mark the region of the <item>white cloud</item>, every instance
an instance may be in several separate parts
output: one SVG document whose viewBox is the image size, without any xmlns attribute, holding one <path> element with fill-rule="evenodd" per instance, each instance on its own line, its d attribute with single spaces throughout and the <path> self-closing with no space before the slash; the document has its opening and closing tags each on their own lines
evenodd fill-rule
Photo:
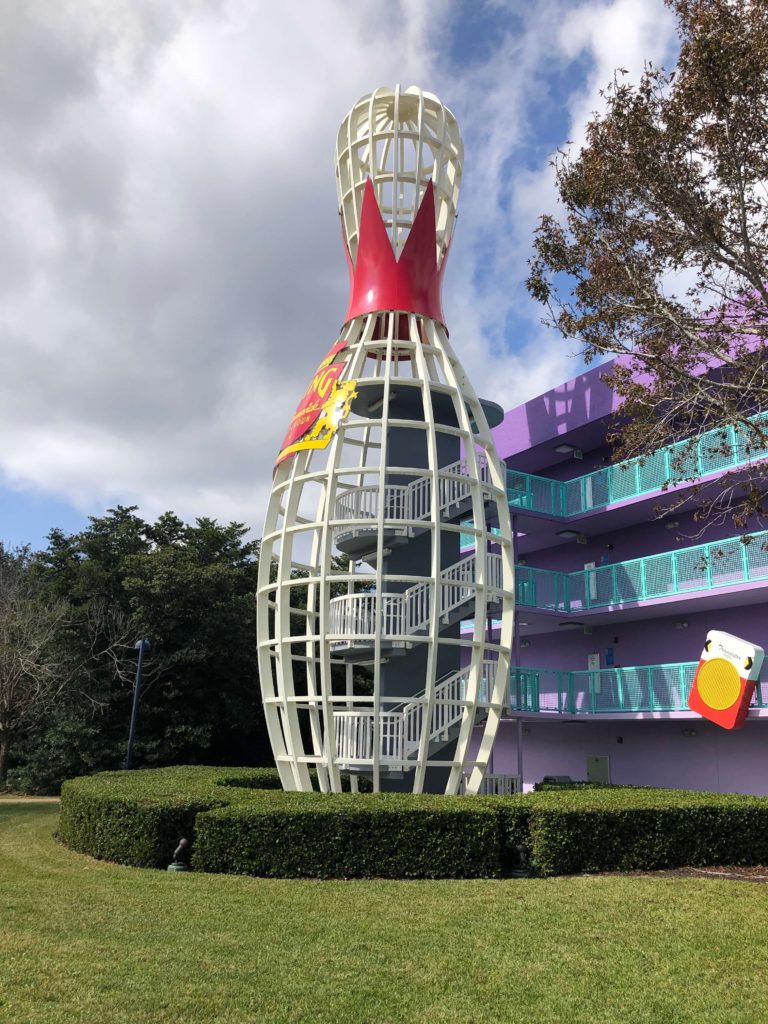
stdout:
<svg viewBox="0 0 768 1024">
<path fill-rule="evenodd" d="M 522 285 L 534 230 L 542 213 L 558 213 L 554 174 L 550 163 L 555 147 L 534 167 L 515 162 L 515 148 L 522 142 L 537 138 L 537 127 L 529 112 L 552 87 L 548 77 L 553 65 L 562 68 L 575 61 L 587 62 L 585 78 L 565 98 L 568 127 L 557 148 L 571 142 L 575 150 L 583 143 L 585 125 L 595 111 L 604 107 L 600 92 L 612 79 L 615 69 L 623 67 L 636 82 L 646 61 L 671 66 L 675 52 L 674 17 L 661 0 L 607 0 L 583 3 L 545 3 L 528 9 L 525 36 L 506 39 L 483 69 L 475 91 L 489 90 L 479 123 L 487 129 L 487 139 L 478 146 L 485 160 L 469 200 L 472 204 L 473 242 L 462 269 L 464 334 L 481 340 L 466 359 L 468 368 L 479 387 L 484 378 L 489 395 L 509 408 L 578 373 L 582 365 L 574 349 L 552 332 L 540 329 L 541 308 L 526 300 Z M 479 295 L 465 285 L 481 239 L 489 226 L 493 225 L 493 268 Z M 506 330 L 506 314 L 512 302 L 529 324 L 521 352 L 502 345 Z"/>
<path fill-rule="evenodd" d="M 647 61 L 657 66 L 669 65 L 675 54 L 675 20 L 672 11 L 662 4 L 645 0 L 616 0 L 612 3 L 591 3 L 571 12 L 563 21 L 559 34 L 559 43 L 566 58 L 573 59 L 585 53 L 590 56 L 592 68 L 586 87 L 581 93 L 574 95 L 570 104 L 572 133 L 569 137 L 577 149 L 584 141 L 584 127 L 594 111 L 602 108 L 599 92 L 613 80 L 614 70 L 621 68 L 627 72 L 630 81 L 637 81 Z"/>
<path fill-rule="evenodd" d="M 662 0 L 578 5 L 560 2 L 496 4 L 520 14 L 518 29 L 500 28 L 487 60 L 463 70 L 446 59 L 446 36 L 461 7 L 420 0 L 383 4 L 370 0 L 277 4 L 264 0 L 190 0 L 159 4 L 149 0 L 29 0 L 19 5 L 1 0 L 4 28 L 0 48 L 0 473 L 12 487 L 37 489 L 96 512 L 108 502 L 138 502 L 147 516 L 171 507 L 183 516 L 210 515 L 261 524 L 274 453 L 307 378 L 337 332 L 346 300 L 346 273 L 337 220 L 332 158 L 337 125 L 357 97 L 381 84 L 414 83 L 437 93 L 459 115 L 467 146 L 461 216 L 448 271 L 446 301 L 452 339 L 479 391 L 510 406 L 576 371 L 562 342 L 537 327 L 538 310 L 528 305 L 530 329 L 524 338 L 508 338 L 509 304 L 519 302 L 531 229 L 552 191 L 549 173 L 516 164 L 516 152 L 537 132 L 528 112 L 533 98 L 547 88 L 548 62 L 589 53 L 595 65 L 587 90 L 570 99 L 574 123 L 594 92 L 615 44 L 621 51 L 621 18 L 637 55 L 650 43 Z M 550 29 L 563 22 L 561 38 Z"/>
</svg>

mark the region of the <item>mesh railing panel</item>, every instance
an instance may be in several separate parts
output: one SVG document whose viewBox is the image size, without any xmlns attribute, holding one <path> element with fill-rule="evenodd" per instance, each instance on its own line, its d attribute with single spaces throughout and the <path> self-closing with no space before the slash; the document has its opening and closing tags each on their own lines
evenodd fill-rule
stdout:
<svg viewBox="0 0 768 1024">
<path fill-rule="evenodd" d="M 507 497 L 509 504 L 515 508 L 532 509 L 532 494 L 530 482 L 533 478 L 531 475 L 508 470 L 506 475 Z"/>
<path fill-rule="evenodd" d="M 693 680 L 697 663 L 683 663 L 676 665 L 656 666 L 652 668 L 652 682 L 655 699 L 656 708 L 662 710 L 686 709 L 688 696 Z"/>
<path fill-rule="evenodd" d="M 734 431 L 734 445 L 738 462 L 747 462 L 768 456 L 768 440 L 763 440 L 760 434 L 741 426 L 735 426 Z M 763 413 L 753 419 L 757 426 L 761 428 L 761 432 L 765 432 L 768 427 L 768 413 Z"/>
<path fill-rule="evenodd" d="M 645 567 L 644 560 L 638 560 L 614 565 L 614 590 L 612 604 L 626 603 L 645 599 Z"/>
<path fill-rule="evenodd" d="M 559 499 L 561 488 L 560 482 L 534 477 L 531 482 L 531 508 L 552 515 L 560 514 L 560 503 Z"/>
<path fill-rule="evenodd" d="M 647 457 L 638 468 L 638 485 L 641 493 L 660 489 L 669 478 L 669 470 L 668 453 L 662 449 Z"/>
<path fill-rule="evenodd" d="M 512 670 L 510 676 L 510 708 L 517 711 L 587 714 L 687 710 L 687 701 L 697 662 L 569 672 L 546 669 L 519 668 Z M 764 698 L 768 702 L 768 684 Z"/>
<path fill-rule="evenodd" d="M 516 566 L 516 597 L 518 605 L 523 606 L 555 611 L 563 611 L 568 609 L 567 591 L 568 585 L 568 578 L 566 574 L 530 567 Z"/>
<path fill-rule="evenodd" d="M 584 510 L 602 506 L 608 504 L 611 500 L 611 470 L 607 468 L 587 475 L 583 478 L 582 495 L 582 504 Z"/>
<path fill-rule="evenodd" d="M 615 702 L 614 694 L 609 693 L 611 680 L 607 679 L 603 680 L 601 672 L 570 672 L 569 674 L 571 684 L 570 688 L 569 711 L 590 714 L 603 710 Z"/>
<path fill-rule="evenodd" d="M 564 482 L 511 470 L 507 472 L 508 501 L 512 506 L 565 517 L 579 515 L 589 510 L 658 490 L 669 481 L 694 479 L 768 457 L 768 441 L 746 427 L 728 427 L 710 430 L 696 439 L 679 442 L 642 459 L 631 460 Z M 768 412 L 753 418 L 753 422 L 764 428 L 768 427 Z"/>
<path fill-rule="evenodd" d="M 702 436 L 699 442 L 700 468 L 704 476 L 735 465 L 738 459 L 734 433 L 731 427 L 709 431 Z"/>
<path fill-rule="evenodd" d="M 561 515 L 561 496 L 562 484 L 558 481 L 532 475 L 507 471 L 507 492 L 509 504 L 516 508 L 522 508 L 539 512 L 550 515 Z"/>
<path fill-rule="evenodd" d="M 616 670 L 617 685 L 620 689 L 620 699 L 625 709 L 633 711 L 643 710 L 647 708 L 655 709 L 655 697 L 651 670 L 645 668 L 630 668 Z"/>
<path fill-rule="evenodd" d="M 535 670 L 522 668 L 512 671 L 510 679 L 510 705 L 513 710 L 536 712 L 542 711 L 559 712 L 566 710 L 564 706 L 561 679 L 565 674 L 552 670 Z"/>
<path fill-rule="evenodd" d="M 577 479 L 565 482 L 562 486 L 563 487 L 561 507 L 561 514 L 565 516 L 570 516 L 579 514 L 583 512 L 587 506 L 585 502 L 584 493 L 584 478 L 577 478 Z"/>
<path fill-rule="evenodd" d="M 658 555 L 648 557 L 644 559 L 644 576 L 643 599 L 663 597 L 675 592 L 674 569 L 674 553 L 663 553 Z"/>
<path fill-rule="evenodd" d="M 583 574 L 585 581 L 585 607 L 605 606 L 614 603 L 614 578 L 615 566 L 599 566 L 594 569 L 585 570 Z"/>
<path fill-rule="evenodd" d="M 746 581 L 747 571 L 742 557 L 744 548 L 739 539 L 733 539 L 718 542 L 709 546 L 710 550 L 706 554 L 708 561 L 712 587 L 717 587 Z"/>
<path fill-rule="evenodd" d="M 744 545 L 742 554 L 746 564 L 746 571 L 750 580 L 763 579 L 768 578 L 768 537 L 762 536 L 753 538 L 748 545 Z"/>
<path fill-rule="evenodd" d="M 691 441 L 683 441 L 671 446 L 667 449 L 669 456 L 670 478 L 678 481 L 696 478 L 701 475 L 701 471 L 698 444 Z"/>
<path fill-rule="evenodd" d="M 589 589 L 592 577 L 585 572 L 568 574 L 568 605 L 562 610 L 575 612 L 590 607 L 587 603 L 587 593 Z"/>
<path fill-rule="evenodd" d="M 710 559 L 707 552 L 698 547 L 675 552 L 672 557 L 670 570 L 672 574 L 672 591 L 680 593 L 692 590 L 708 589 L 710 585 Z"/>
<path fill-rule="evenodd" d="M 636 461 L 631 461 L 610 467 L 610 501 L 614 502 L 626 499 L 640 493 L 638 470 L 638 465 Z"/>
</svg>

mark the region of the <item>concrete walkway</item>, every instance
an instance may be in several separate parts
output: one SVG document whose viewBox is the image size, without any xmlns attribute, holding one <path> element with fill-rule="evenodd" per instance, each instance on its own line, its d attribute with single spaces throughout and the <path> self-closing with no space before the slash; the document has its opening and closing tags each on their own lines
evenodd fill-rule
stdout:
<svg viewBox="0 0 768 1024">
<path fill-rule="evenodd" d="M 26 796 L 0 795 L 0 805 L 5 804 L 38 803 L 57 803 L 61 799 L 57 796 Z"/>
</svg>

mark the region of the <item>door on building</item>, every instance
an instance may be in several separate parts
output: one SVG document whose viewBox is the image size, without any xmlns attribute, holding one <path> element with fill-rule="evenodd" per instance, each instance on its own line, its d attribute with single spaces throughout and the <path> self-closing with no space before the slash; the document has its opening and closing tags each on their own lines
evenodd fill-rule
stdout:
<svg viewBox="0 0 768 1024">
<path fill-rule="evenodd" d="M 604 784 L 610 784 L 610 758 L 606 755 L 587 755 L 587 781 L 590 782 Z"/>
</svg>

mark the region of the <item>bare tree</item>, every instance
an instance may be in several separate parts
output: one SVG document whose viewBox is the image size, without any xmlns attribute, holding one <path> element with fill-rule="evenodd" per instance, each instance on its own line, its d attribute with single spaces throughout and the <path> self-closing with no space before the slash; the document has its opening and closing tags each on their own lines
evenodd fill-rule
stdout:
<svg viewBox="0 0 768 1024">
<path fill-rule="evenodd" d="M 128 683 L 135 665 L 132 631 L 127 617 L 118 610 L 96 603 L 87 609 L 85 615 L 89 649 L 85 652 L 67 640 L 74 612 L 64 600 L 49 600 L 40 591 L 30 570 L 32 560 L 28 548 L 8 551 L 0 543 L 0 783 L 7 778 L 9 753 L 14 739 L 35 729 L 69 689 L 76 687 L 80 695 L 98 708 L 99 702 L 88 685 L 92 668 L 106 659 L 116 677 Z"/>
<path fill-rule="evenodd" d="M 8 552 L 0 547 L 0 781 L 6 781 L 9 750 L 15 737 L 35 727 L 56 701 L 69 681 L 71 674 L 57 642 L 67 621 L 69 610 L 64 601 L 46 601 L 34 592 L 29 579 L 29 551 Z"/>
<path fill-rule="evenodd" d="M 104 601 L 89 602 L 85 614 L 85 631 L 89 641 L 87 651 L 77 662 L 77 673 L 87 679 L 96 665 L 109 664 L 111 675 L 127 687 L 133 686 L 136 669 L 136 629 L 128 615 L 121 609 Z M 157 680 L 159 668 L 151 663 L 145 668 L 143 678 L 147 688 Z M 80 688 L 81 695 L 98 707 L 103 703 L 95 698 L 89 687 Z"/>
</svg>

